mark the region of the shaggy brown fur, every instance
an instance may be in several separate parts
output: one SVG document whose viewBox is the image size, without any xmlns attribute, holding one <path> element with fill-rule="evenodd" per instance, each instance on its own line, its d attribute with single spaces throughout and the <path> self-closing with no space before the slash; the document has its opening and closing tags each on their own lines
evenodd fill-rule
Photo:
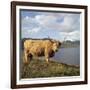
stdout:
<svg viewBox="0 0 90 90">
<path fill-rule="evenodd" d="M 45 56 L 45 59 L 48 63 L 49 57 L 55 56 L 54 55 L 55 53 L 59 48 L 61 44 L 59 41 L 53 40 L 49 39 L 51 40 L 26 40 L 24 43 L 24 55 L 25 57 L 24 62 L 27 63 L 28 63 L 28 56 L 32 59 L 33 56 Z"/>
</svg>

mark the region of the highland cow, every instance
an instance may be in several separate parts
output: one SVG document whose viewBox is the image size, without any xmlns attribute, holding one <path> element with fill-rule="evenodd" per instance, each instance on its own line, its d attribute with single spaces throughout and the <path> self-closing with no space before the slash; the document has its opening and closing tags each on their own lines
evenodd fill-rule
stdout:
<svg viewBox="0 0 90 90">
<path fill-rule="evenodd" d="M 39 39 L 41 40 L 37 39 L 28 39 L 30 40 L 25 40 L 24 43 L 24 58 L 25 56 L 24 62 L 27 63 L 28 63 L 28 58 L 32 59 L 34 56 L 39 56 L 37 57 L 44 56 L 45 56 L 46 63 L 47 62 L 48 62 L 50 57 L 52 57 L 56 54 L 54 53 L 57 52 L 61 45 L 61 42 L 60 42 L 56 40 L 50 39 Z"/>
</svg>

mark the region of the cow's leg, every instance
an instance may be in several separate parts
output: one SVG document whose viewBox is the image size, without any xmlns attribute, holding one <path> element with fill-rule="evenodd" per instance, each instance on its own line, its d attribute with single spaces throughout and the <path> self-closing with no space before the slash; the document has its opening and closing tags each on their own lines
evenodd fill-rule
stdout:
<svg viewBox="0 0 90 90">
<path fill-rule="evenodd" d="M 46 60 L 47 64 L 49 60 L 47 57 Z"/>
<path fill-rule="evenodd" d="M 45 59 L 48 64 L 49 61 L 49 55 L 46 49 L 45 52 Z"/>
<path fill-rule="evenodd" d="M 28 58 L 29 56 L 29 61 L 32 60 L 33 57 L 32 54 L 29 53 Z"/>
<path fill-rule="evenodd" d="M 25 60 L 24 58 L 24 63 L 28 63 L 28 55 L 26 50 L 24 50 L 24 54 Z"/>
</svg>

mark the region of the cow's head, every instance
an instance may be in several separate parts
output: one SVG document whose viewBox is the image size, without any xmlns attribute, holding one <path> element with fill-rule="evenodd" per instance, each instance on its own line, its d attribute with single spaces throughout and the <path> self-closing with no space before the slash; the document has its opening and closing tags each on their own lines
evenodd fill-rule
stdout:
<svg viewBox="0 0 90 90">
<path fill-rule="evenodd" d="M 56 40 L 52 40 L 53 43 L 52 48 L 54 51 L 55 52 L 57 52 L 59 49 L 61 45 L 61 42 Z"/>
</svg>

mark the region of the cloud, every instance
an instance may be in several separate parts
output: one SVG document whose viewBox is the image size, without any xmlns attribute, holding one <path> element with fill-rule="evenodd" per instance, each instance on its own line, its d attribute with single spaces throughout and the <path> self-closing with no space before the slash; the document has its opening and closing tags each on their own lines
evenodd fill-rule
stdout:
<svg viewBox="0 0 90 90">
<path fill-rule="evenodd" d="M 80 15 L 78 14 L 62 13 L 49 13 L 42 12 L 39 14 L 34 13 L 36 14 L 32 17 L 33 16 L 30 16 L 26 15 L 26 16 L 22 18 L 21 22 L 22 26 L 21 24 L 22 28 L 22 33 L 23 31 L 22 37 L 28 37 L 32 34 L 33 36 L 36 32 L 40 37 L 40 34 L 44 33 L 48 32 L 47 33 L 51 35 L 50 31 L 51 33 L 51 31 L 53 32 L 52 35 L 53 37 L 53 33 L 56 32 L 58 33 L 57 38 L 60 37 L 58 38 L 63 39 L 66 35 L 70 35 L 67 37 L 67 39 L 76 40 L 80 39 L 80 31 L 79 33 L 80 29 Z M 30 34 L 30 35 L 28 34 L 29 32 Z M 61 36 L 58 36 L 59 35 Z"/>
<path fill-rule="evenodd" d="M 34 17 L 24 16 L 26 17 L 22 18 L 21 25 L 22 23 L 22 29 L 26 29 L 25 30 L 27 29 L 32 30 L 30 29 L 35 28 L 39 26 L 37 21 L 36 21 Z"/>
<path fill-rule="evenodd" d="M 28 30 L 28 33 L 38 33 L 40 31 L 40 27 L 36 28 L 31 29 L 33 30 Z"/>
<path fill-rule="evenodd" d="M 80 32 L 79 31 L 76 31 L 69 33 L 69 35 L 67 39 L 78 40 L 80 40 Z"/>
<path fill-rule="evenodd" d="M 72 41 L 76 40 L 80 40 L 80 31 L 74 31 L 72 32 L 68 32 L 70 33 L 64 32 L 60 32 L 59 34 L 62 38 L 61 39 L 62 41 L 67 40 L 71 40 Z"/>
<path fill-rule="evenodd" d="M 79 19 L 79 15 L 71 14 L 62 14 L 59 16 L 60 15 L 57 16 L 56 14 L 56 16 L 52 14 L 53 15 L 39 15 L 35 16 L 36 21 L 40 24 L 38 25 L 40 25 L 45 28 L 47 29 L 58 30 L 61 32 L 71 32 L 77 29 L 79 29 L 79 27 L 80 23 L 78 19 Z"/>
</svg>

